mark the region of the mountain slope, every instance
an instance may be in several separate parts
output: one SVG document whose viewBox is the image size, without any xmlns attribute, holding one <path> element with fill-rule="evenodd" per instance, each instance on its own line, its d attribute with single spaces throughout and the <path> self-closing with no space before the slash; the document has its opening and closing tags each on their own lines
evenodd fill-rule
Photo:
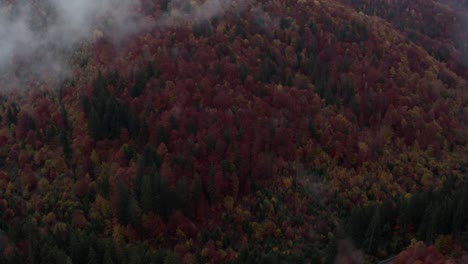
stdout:
<svg viewBox="0 0 468 264">
<path fill-rule="evenodd" d="M 406 34 L 411 41 L 421 46 L 430 54 L 439 61 L 447 63 L 447 66 L 458 74 L 466 79 L 467 75 L 468 59 L 466 54 L 468 54 L 468 3 L 465 1 L 451 1 L 443 0 L 421 1 L 408 1 L 404 0 L 390 1 L 343 0 L 342 2 L 350 5 L 358 11 L 368 15 L 378 16 L 389 22 L 399 30 Z"/>
<path fill-rule="evenodd" d="M 284 1 L 225 2 L 212 13 L 210 3 L 180 2 L 146 1 L 141 11 L 149 27 L 115 43 L 108 33 L 95 34 L 95 39 L 81 45 L 73 57 L 73 73 L 67 81 L 35 83 L 4 95 L 2 102 L 0 141 L 1 171 L 2 263 L 63 263 L 67 258 L 77 263 L 93 262 L 102 263 L 206 263 L 269 263 L 282 260 L 293 263 L 330 263 L 352 259 L 355 263 L 370 262 L 399 252 L 414 238 L 431 243 L 449 234 L 455 245 L 463 247 L 466 231 L 467 158 L 467 80 L 451 66 L 436 60 L 425 50 L 381 18 L 360 13 L 337 1 Z M 461 256 L 462 248 L 452 254 Z"/>
</svg>

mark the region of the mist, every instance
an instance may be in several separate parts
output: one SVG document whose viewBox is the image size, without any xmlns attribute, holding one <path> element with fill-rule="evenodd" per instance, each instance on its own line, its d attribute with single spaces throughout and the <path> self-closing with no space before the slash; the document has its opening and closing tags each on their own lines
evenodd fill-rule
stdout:
<svg viewBox="0 0 468 264">
<path fill-rule="evenodd" d="M 0 1 L 0 77 L 1 83 L 13 82 L 13 79 L 24 81 L 31 79 L 64 78 L 70 71 L 69 60 L 71 51 L 77 47 L 82 41 L 92 40 L 93 32 L 98 31 L 120 35 L 124 35 L 132 31 L 138 30 L 138 19 L 132 16 L 132 10 L 136 10 L 140 3 L 136 0 L 80 0 L 76 1 L 66 0 L 37 0 L 33 1 Z"/>
<path fill-rule="evenodd" d="M 169 5 L 168 12 L 158 19 L 157 25 L 162 27 L 166 26 L 181 25 L 188 22 L 191 22 L 203 19 L 210 19 L 223 13 L 229 10 L 240 13 L 248 4 L 249 0 L 238 1 L 234 0 L 207 0 L 201 3 L 198 3 L 185 0 L 173 0 Z M 190 5 L 190 9 L 185 8 L 187 4 Z M 186 5 L 179 3 L 184 1 L 187 3 Z"/>
<path fill-rule="evenodd" d="M 143 23 L 143 19 L 140 15 L 141 5 L 140 0 L 46 0 L 0 0 L 0 90 L 4 90 L 6 86 L 20 86 L 29 81 L 33 80 L 62 79 L 67 77 L 71 71 L 70 54 L 82 43 L 86 41 L 92 41 L 96 34 L 105 36 L 112 41 L 120 40 L 132 33 L 136 33 L 148 27 L 148 23 Z M 157 17 L 153 17 L 154 24 L 149 27 L 154 27 L 184 26 L 200 19 L 209 19 L 227 10 L 239 10 L 245 7 L 247 1 L 221 0 L 209 0 L 199 3 L 186 0 L 179 1 L 173 0 L 169 2 L 168 11 Z M 183 8 L 184 4 L 189 5 L 189 9 Z"/>
</svg>

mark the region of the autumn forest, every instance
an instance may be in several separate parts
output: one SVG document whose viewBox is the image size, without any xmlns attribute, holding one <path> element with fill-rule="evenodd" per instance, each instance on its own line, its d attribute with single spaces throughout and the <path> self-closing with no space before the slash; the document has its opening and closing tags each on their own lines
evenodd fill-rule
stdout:
<svg viewBox="0 0 468 264">
<path fill-rule="evenodd" d="M 231 0 L 139 0 L 139 6 L 126 11 L 139 18 L 138 29 L 126 29 L 125 37 L 116 37 L 118 20 L 99 16 L 87 36 L 66 49 L 54 42 L 48 52 L 14 56 L 0 67 L 0 263 L 105 263 L 269 263 L 376 263 L 392 257 L 394 263 L 468 263 L 468 2 L 464 0 Z M 52 24 L 51 0 L 33 0 L 39 15 L 33 20 L 38 32 Z M 67 59 L 67 73 L 49 74 L 48 62 L 55 56 Z M 0 1 L 0 9 L 14 14 L 19 0 Z M 34 66 L 42 60 L 40 71 Z"/>
</svg>

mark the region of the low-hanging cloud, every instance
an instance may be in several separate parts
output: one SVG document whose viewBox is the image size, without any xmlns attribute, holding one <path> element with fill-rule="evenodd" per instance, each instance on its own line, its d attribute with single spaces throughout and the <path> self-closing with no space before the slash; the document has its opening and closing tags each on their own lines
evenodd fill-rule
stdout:
<svg viewBox="0 0 468 264">
<path fill-rule="evenodd" d="M 4 83 L 14 78 L 24 81 L 29 78 L 41 79 L 50 77 L 59 78 L 67 74 L 69 69 L 67 61 L 71 50 L 77 47 L 81 41 L 91 38 L 95 30 L 106 30 L 102 27 L 112 27 L 117 28 L 117 32 L 123 33 L 130 28 L 136 28 L 137 20 L 131 16 L 131 11 L 138 8 L 139 0 L 25 0 L 15 0 L 13 1 L 0 1 L 0 80 Z"/>
<path fill-rule="evenodd" d="M 166 11 L 157 17 L 151 17 L 152 24 L 148 25 L 147 18 L 141 16 L 142 3 L 138 0 L 0 0 L 0 91 L 9 83 L 13 83 L 17 86 L 32 80 L 59 79 L 65 78 L 70 72 L 70 53 L 84 41 L 92 40 L 96 35 L 106 35 L 110 40 L 122 39 L 129 34 L 153 28 L 161 28 L 175 26 L 184 26 L 203 19 L 210 19 L 227 11 L 239 12 L 248 5 L 249 0 L 208 0 L 201 2 L 196 2 L 188 0 L 171 0 Z"/>
<path fill-rule="evenodd" d="M 229 10 L 236 12 L 242 11 L 248 4 L 250 0 L 243 0 L 239 1 L 235 0 L 207 0 L 203 2 L 199 3 L 192 2 L 187 0 L 173 0 L 169 8 L 167 13 L 160 17 L 157 24 L 159 26 L 166 26 L 179 25 L 183 24 L 187 22 L 191 22 L 204 19 L 210 19 L 223 13 Z M 189 11 L 187 8 L 183 8 L 189 5 Z"/>
</svg>

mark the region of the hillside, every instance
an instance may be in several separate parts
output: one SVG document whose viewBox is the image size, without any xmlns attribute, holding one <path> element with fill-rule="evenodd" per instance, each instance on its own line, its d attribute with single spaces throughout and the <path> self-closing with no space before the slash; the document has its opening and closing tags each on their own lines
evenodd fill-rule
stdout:
<svg viewBox="0 0 468 264">
<path fill-rule="evenodd" d="M 139 18 L 138 29 L 117 38 L 111 19 L 101 17 L 89 37 L 75 42 L 72 48 L 51 49 L 54 55 L 65 54 L 70 71 L 55 74 L 56 69 L 29 67 L 39 58 L 50 58 L 49 53 L 15 57 L 0 78 L 3 94 L 0 101 L 0 263 L 233 263 L 372 263 L 401 253 L 396 260 L 418 259 L 424 263 L 449 259 L 457 264 L 466 260 L 468 241 L 468 106 L 466 52 L 466 32 L 446 33 L 442 28 L 424 30 L 449 19 L 455 12 L 466 16 L 466 9 L 454 7 L 450 2 L 426 1 L 434 7 L 422 8 L 411 17 L 397 12 L 404 2 L 412 9 L 416 1 L 382 1 L 388 5 L 367 4 L 374 1 L 317 0 L 227 1 L 142 1 L 140 8 L 132 9 L 130 14 Z M 37 0 L 44 26 L 48 24 L 48 2 Z"/>
<path fill-rule="evenodd" d="M 409 40 L 422 47 L 432 56 L 439 61 L 446 63 L 447 67 L 466 79 L 468 75 L 467 69 L 468 61 L 468 2 L 465 0 L 458 1 L 448 0 L 427 0 L 409 1 L 405 0 L 385 1 L 355 0 L 341 0 L 341 2 L 348 4 L 353 7 L 357 11 L 368 15 L 380 17 L 390 23 L 398 30 L 404 33 Z"/>
</svg>

